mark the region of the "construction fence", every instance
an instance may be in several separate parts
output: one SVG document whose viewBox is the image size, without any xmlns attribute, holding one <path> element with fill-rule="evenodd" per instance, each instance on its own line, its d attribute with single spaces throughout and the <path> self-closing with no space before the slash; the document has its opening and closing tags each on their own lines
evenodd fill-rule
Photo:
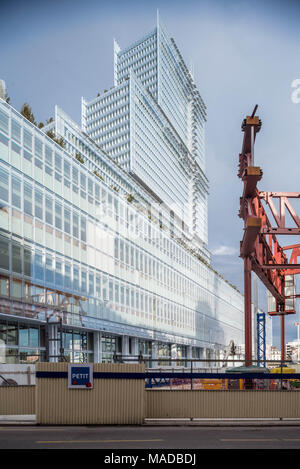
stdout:
<svg viewBox="0 0 300 469">
<path fill-rule="evenodd" d="M 72 384 L 81 384 L 74 381 L 70 384 L 69 363 L 37 363 L 36 368 L 35 386 L 0 386 L 0 415 L 36 415 L 36 424 L 45 425 L 96 425 L 129 424 L 140 425 L 147 419 L 255 419 L 262 418 L 269 419 L 300 418 L 300 393 L 298 388 L 285 388 L 280 386 L 285 379 L 300 379 L 298 374 L 277 373 L 264 375 L 266 382 L 275 379 L 280 382 L 277 389 L 259 389 L 254 387 L 253 382 L 262 377 L 257 373 L 240 374 L 238 377 L 234 374 L 204 372 L 197 370 L 191 375 L 187 372 L 174 371 L 173 373 L 146 369 L 144 363 L 132 364 L 93 364 L 92 373 L 92 382 L 81 388 L 72 388 Z M 247 382 L 248 388 L 244 386 L 238 389 L 217 387 L 195 388 L 196 380 L 206 380 L 204 384 L 209 385 L 209 380 L 216 384 L 216 380 L 227 381 L 231 379 Z M 169 379 L 176 380 L 169 386 L 153 386 L 158 379 L 163 380 L 167 383 Z M 190 380 L 194 385 L 183 388 L 185 379 Z M 74 364 L 78 369 L 83 365 Z"/>
</svg>

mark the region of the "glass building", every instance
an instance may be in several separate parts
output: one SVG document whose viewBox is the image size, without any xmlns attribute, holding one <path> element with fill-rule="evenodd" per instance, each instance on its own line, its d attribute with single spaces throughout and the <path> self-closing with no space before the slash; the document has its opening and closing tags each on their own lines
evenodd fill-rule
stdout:
<svg viewBox="0 0 300 469">
<path fill-rule="evenodd" d="M 27 363 L 47 359 L 57 362 L 60 352 L 72 362 L 111 361 L 115 353 L 134 357 L 140 353 L 162 365 L 161 358 L 216 358 L 232 339 L 238 344 L 243 343 L 243 296 L 211 267 L 207 241 L 207 208 L 208 182 L 205 172 L 204 134 L 205 106 L 173 39 L 169 38 L 159 20 L 155 30 L 130 47 L 122 51 L 115 41 L 114 54 L 114 87 L 92 101 L 82 99 L 82 119 L 81 128 L 56 105 L 54 121 L 42 129 L 37 128 L 0 98 L 0 363 Z M 60 145 L 46 134 L 64 138 Z"/>
</svg>

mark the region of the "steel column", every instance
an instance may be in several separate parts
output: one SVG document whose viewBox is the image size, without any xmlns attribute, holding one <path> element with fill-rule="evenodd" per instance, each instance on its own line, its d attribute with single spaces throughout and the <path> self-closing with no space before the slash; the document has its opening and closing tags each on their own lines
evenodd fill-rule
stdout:
<svg viewBox="0 0 300 469">
<path fill-rule="evenodd" d="M 251 271 L 252 269 L 251 260 L 249 257 L 245 257 L 244 260 L 244 312 L 245 334 L 245 366 L 250 366 L 252 362 L 252 317 L 251 294 Z"/>
<path fill-rule="evenodd" d="M 284 361 L 285 359 L 285 316 L 283 313 L 281 316 L 281 361 Z"/>
</svg>

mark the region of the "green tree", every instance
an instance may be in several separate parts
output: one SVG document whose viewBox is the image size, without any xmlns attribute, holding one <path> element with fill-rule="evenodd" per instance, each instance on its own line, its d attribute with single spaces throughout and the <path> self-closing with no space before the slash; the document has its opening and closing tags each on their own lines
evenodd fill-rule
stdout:
<svg viewBox="0 0 300 469">
<path fill-rule="evenodd" d="M 32 110 L 29 104 L 28 103 L 24 103 L 21 109 L 20 113 L 28 120 L 35 125 L 37 125 L 36 124 Z"/>
</svg>

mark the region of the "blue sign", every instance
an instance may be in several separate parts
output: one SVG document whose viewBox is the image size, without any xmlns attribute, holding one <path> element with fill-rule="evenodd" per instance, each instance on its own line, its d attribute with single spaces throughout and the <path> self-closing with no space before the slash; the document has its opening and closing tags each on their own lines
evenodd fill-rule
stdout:
<svg viewBox="0 0 300 469">
<path fill-rule="evenodd" d="M 87 364 L 68 364 L 68 387 L 71 389 L 93 389 L 93 365 Z"/>
</svg>

